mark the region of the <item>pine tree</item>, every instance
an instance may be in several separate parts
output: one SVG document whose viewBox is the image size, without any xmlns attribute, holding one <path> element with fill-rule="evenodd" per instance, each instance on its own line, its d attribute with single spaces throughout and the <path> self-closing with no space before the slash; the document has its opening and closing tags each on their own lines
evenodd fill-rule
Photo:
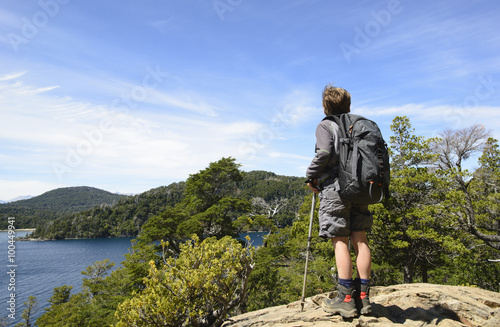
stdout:
<svg viewBox="0 0 500 327">
<path fill-rule="evenodd" d="M 34 326 L 33 315 L 37 313 L 39 309 L 39 308 L 36 297 L 31 295 L 27 298 L 29 299 L 22 304 L 27 308 L 24 309 L 21 317 L 23 321 L 15 325 L 15 327 L 29 327 Z"/>
<path fill-rule="evenodd" d="M 403 282 L 412 283 L 416 277 L 416 273 L 420 272 L 422 282 L 428 282 L 428 270 L 440 265 L 444 260 L 444 249 L 456 246 L 455 242 L 449 233 L 444 230 L 446 227 L 439 218 L 437 209 L 438 195 L 436 191 L 440 186 L 440 181 L 432 170 L 432 165 L 437 156 L 431 152 L 431 144 L 436 140 L 414 135 L 414 131 L 407 117 L 396 117 L 391 126 L 394 136 L 390 136 L 391 175 L 390 198 L 379 204 L 371 206 L 374 216 L 374 226 L 370 235 L 373 246 L 374 278 L 378 284 L 388 284 L 401 282 L 400 278 L 396 272 L 403 271 Z"/>
</svg>

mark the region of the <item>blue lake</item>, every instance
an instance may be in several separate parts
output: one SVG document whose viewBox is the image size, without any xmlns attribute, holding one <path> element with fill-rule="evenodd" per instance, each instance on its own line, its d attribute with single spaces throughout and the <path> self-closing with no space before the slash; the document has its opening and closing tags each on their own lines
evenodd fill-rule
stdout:
<svg viewBox="0 0 500 327">
<path fill-rule="evenodd" d="M 31 294 L 37 297 L 39 308 L 36 318 L 43 314 L 45 308 L 49 307 L 48 301 L 54 288 L 64 285 L 73 285 L 72 294 L 80 292 L 82 283 L 82 272 L 90 265 L 97 261 L 109 259 L 118 267 L 131 246 L 131 238 L 115 238 L 47 241 L 15 242 L 15 263 L 8 262 L 8 232 L 0 232 L 0 286 L 0 317 L 6 317 L 12 312 L 8 311 L 9 306 L 10 294 L 14 292 L 16 304 L 15 320 L 8 319 L 12 326 L 19 322 L 24 308 L 23 304 Z M 262 242 L 262 237 L 268 233 L 249 233 L 253 246 L 260 246 Z M 15 292 L 9 291 L 9 283 L 10 277 L 8 273 L 11 269 L 15 269 Z M 24 236 L 26 232 L 17 231 L 16 236 Z M 241 238 L 248 234 L 241 234 Z"/>
</svg>

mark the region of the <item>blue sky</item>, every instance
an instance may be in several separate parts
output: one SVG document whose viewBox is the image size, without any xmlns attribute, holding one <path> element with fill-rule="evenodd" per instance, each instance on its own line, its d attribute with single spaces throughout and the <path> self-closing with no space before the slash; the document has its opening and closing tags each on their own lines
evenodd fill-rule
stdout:
<svg viewBox="0 0 500 327">
<path fill-rule="evenodd" d="M 500 2 L 491 0 L 462 1 L 358 0 L 351 1 L 171 0 L 119 1 L 42 0 L 38 1 L 2 1 L 0 8 L 0 199 L 8 200 L 21 195 L 37 195 L 58 187 L 88 185 L 114 192 L 139 193 L 155 187 L 181 181 L 223 157 L 233 156 L 244 170 L 266 170 L 285 175 L 302 176 L 314 154 L 314 129 L 322 117 L 321 92 L 326 84 L 333 83 L 348 90 L 352 96 L 352 111 L 375 120 L 389 140 L 391 121 L 398 115 L 407 115 L 419 136 L 431 137 L 448 128 L 464 128 L 476 123 L 484 124 L 496 138 L 500 138 Z"/>
</svg>

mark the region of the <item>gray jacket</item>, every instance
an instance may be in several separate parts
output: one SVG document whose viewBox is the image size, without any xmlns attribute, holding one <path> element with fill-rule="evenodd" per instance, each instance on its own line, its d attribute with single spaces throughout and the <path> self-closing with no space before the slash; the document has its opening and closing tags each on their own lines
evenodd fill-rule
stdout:
<svg viewBox="0 0 500 327">
<path fill-rule="evenodd" d="M 325 119 L 318 124 L 316 131 L 316 144 L 315 151 L 316 155 L 307 169 L 306 176 L 309 179 L 317 179 L 320 185 L 328 179 L 327 184 L 331 184 L 338 177 L 339 161 L 339 147 L 338 130 L 339 128 L 337 124 L 331 120 Z"/>
</svg>

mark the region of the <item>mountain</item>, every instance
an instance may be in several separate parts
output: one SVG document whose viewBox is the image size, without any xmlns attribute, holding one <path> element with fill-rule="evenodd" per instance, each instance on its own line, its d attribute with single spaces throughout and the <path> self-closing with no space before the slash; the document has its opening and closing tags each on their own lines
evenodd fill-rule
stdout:
<svg viewBox="0 0 500 327">
<path fill-rule="evenodd" d="M 95 206 L 91 208 L 80 212 L 68 214 L 49 221 L 42 222 L 36 226 L 37 228 L 32 237 L 36 238 L 53 239 L 76 238 L 96 238 L 126 236 L 136 236 L 142 225 L 150 217 L 158 214 L 181 201 L 185 187 L 184 181 L 179 183 L 173 183 L 168 186 L 158 187 L 134 196 L 122 197 L 113 206 L 107 205 Z"/>
<path fill-rule="evenodd" d="M 0 200 L 0 204 L 8 203 L 6 202 L 8 201 L 4 201 Z"/>
<path fill-rule="evenodd" d="M 89 209 L 97 205 L 103 204 L 107 204 L 111 205 L 117 202 L 122 196 L 92 187 L 84 186 L 74 187 L 60 188 L 46 192 L 39 196 L 18 200 L 4 204 L 4 207 L 9 207 L 33 209 L 54 210 L 61 212 L 77 212 Z"/>
<path fill-rule="evenodd" d="M 9 217 L 16 217 L 16 228 L 34 228 L 38 222 L 58 218 L 67 214 L 79 212 L 90 209 L 98 205 L 112 205 L 125 196 L 115 194 L 96 188 L 84 186 L 79 187 L 73 187 L 61 188 L 49 191 L 41 195 L 22 200 L 0 204 L 0 218 Z M 3 218 L 0 222 L 0 229 L 4 228 L 6 223 Z"/>
</svg>

